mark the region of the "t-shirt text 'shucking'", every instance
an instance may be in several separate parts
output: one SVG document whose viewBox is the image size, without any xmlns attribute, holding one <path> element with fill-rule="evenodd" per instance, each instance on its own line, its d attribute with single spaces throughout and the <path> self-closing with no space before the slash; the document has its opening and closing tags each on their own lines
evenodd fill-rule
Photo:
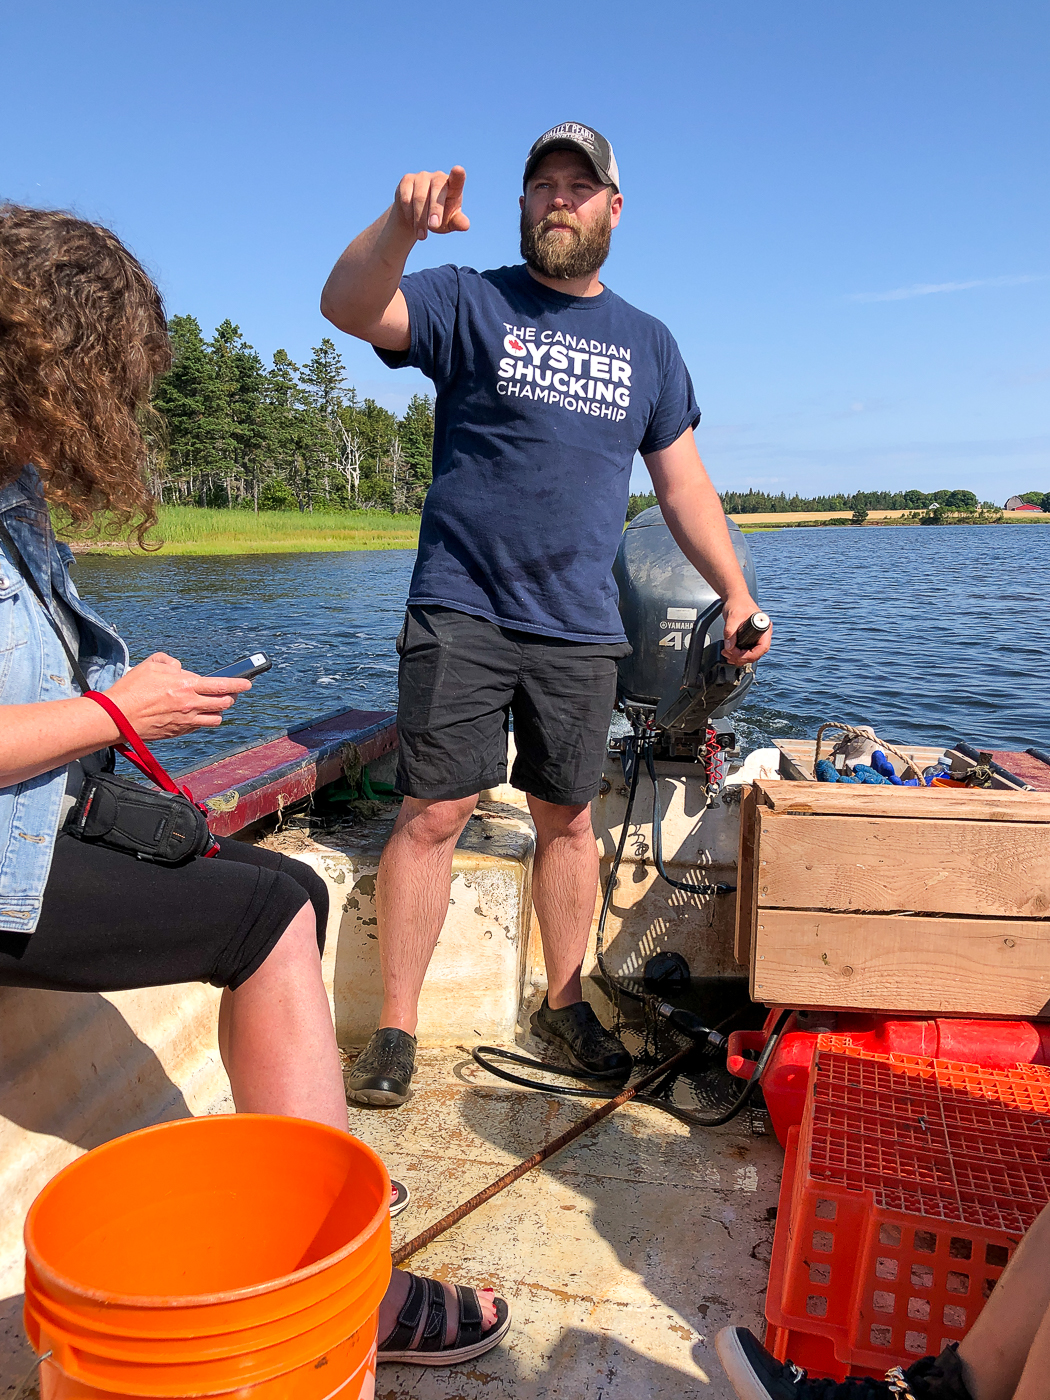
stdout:
<svg viewBox="0 0 1050 1400">
<path fill-rule="evenodd" d="M 416 366 L 436 384 L 433 480 L 424 505 L 409 604 L 445 606 L 487 618 L 502 626 L 587 644 L 624 641 L 611 567 L 622 534 L 634 454 L 660 451 L 697 425 L 700 417 L 689 375 L 675 340 L 663 323 L 631 306 L 606 287 L 595 297 L 575 297 L 546 288 L 521 265 L 482 272 L 449 265 L 408 275 L 400 283 L 409 308 L 411 343 L 407 352 L 376 351 L 388 366 Z"/>
</svg>

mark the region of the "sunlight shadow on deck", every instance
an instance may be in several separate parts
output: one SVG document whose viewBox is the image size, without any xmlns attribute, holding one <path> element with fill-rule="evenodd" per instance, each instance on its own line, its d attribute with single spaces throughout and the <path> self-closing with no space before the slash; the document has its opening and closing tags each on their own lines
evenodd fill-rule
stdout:
<svg viewBox="0 0 1050 1400">
<path fill-rule="evenodd" d="M 117 1007 L 100 994 L 50 992 L 0 988 L 0 1045 L 3 1061 L 3 1079 L 0 1085 L 0 1118 L 33 1133 L 58 1137 L 86 1151 L 127 1130 L 126 1120 L 141 1118 L 153 1122 L 191 1116 L 186 1100 L 153 1050 L 137 1036 Z M 111 1100 L 118 1098 L 122 1123 L 114 1123 Z"/>
<path fill-rule="evenodd" d="M 604 1400 L 678 1400 L 688 1395 L 731 1400 L 732 1392 L 713 1353 L 714 1334 L 729 1321 L 760 1328 L 783 1153 L 773 1139 L 751 1137 L 746 1119 L 713 1131 L 691 1130 L 650 1107 L 631 1104 L 492 1200 L 408 1263 L 417 1272 L 498 1289 L 512 1303 L 513 1325 L 504 1344 L 471 1364 L 428 1375 L 410 1367 L 380 1367 L 376 1396 L 412 1395 L 417 1400 L 477 1399 L 497 1395 L 512 1400 L 566 1400 L 601 1394 Z M 421 1048 L 414 1097 L 397 1112 L 352 1111 L 352 1130 L 381 1151 L 391 1169 L 413 1192 L 413 1207 L 395 1222 L 395 1241 L 407 1239 L 585 1115 L 595 1105 L 464 1080 L 462 1055 Z"/>
<path fill-rule="evenodd" d="M 491 1395 L 506 1400 L 607 1400 L 614 1396 L 636 1400 L 682 1400 L 686 1397 L 711 1394 L 704 1377 L 693 1370 L 681 1371 L 600 1332 L 575 1326 L 566 1328 L 545 1365 L 539 1368 L 527 1342 L 520 1337 L 460 1369 L 422 1373 L 420 1369 L 380 1366 L 377 1371 L 375 1400 L 402 1400 L 407 1394 L 416 1397 L 438 1395 L 456 1396 L 456 1400 L 483 1400 Z"/>
<path fill-rule="evenodd" d="M 0 1299 L 0 1395 L 0 1400 L 15 1395 L 18 1383 L 29 1370 L 34 1360 L 34 1354 L 26 1339 L 22 1324 L 23 1293 Z M 24 1400 L 37 1400 L 39 1390 L 33 1385 L 26 1389 Z"/>
<path fill-rule="evenodd" d="M 0 1398 L 6 1395 L 32 1362 L 21 1329 L 22 1226 L 27 1209 L 46 1182 L 81 1153 L 136 1129 L 221 1108 L 229 1091 L 215 1044 L 215 1011 L 219 992 L 200 983 L 103 995 L 0 988 L 0 1244 Z"/>
</svg>

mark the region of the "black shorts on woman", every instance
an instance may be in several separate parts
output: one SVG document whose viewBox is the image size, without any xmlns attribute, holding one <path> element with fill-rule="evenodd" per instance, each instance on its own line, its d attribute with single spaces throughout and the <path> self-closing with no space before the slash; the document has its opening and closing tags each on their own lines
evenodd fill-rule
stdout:
<svg viewBox="0 0 1050 1400">
<path fill-rule="evenodd" d="M 198 857 L 178 867 L 159 866 L 102 846 L 88 844 L 59 831 L 37 928 L 30 935 L 0 930 L 0 985 L 62 991 L 105 992 L 199 981 L 236 990 L 264 963 L 300 910 L 311 901 L 316 919 L 318 948 L 323 953 L 329 898 L 324 881 L 306 864 L 262 847 L 225 838 L 216 857 Z"/>
</svg>

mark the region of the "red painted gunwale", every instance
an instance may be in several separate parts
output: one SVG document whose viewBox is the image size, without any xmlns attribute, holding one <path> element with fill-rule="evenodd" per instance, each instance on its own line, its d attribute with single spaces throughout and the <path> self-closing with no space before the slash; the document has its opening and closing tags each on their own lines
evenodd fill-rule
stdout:
<svg viewBox="0 0 1050 1400">
<path fill-rule="evenodd" d="M 992 757 L 995 762 L 1038 791 L 1050 791 L 1050 767 L 1028 753 L 1005 751 L 994 751 Z"/>
<path fill-rule="evenodd" d="M 234 834 L 261 818 L 277 812 L 341 777 L 347 763 L 359 759 L 363 766 L 398 747 L 395 714 L 384 711 L 349 710 L 314 722 L 304 729 L 289 732 L 285 737 L 236 753 L 204 767 L 179 775 L 179 781 L 189 788 L 195 800 L 208 806 L 210 830 L 219 837 Z"/>
</svg>

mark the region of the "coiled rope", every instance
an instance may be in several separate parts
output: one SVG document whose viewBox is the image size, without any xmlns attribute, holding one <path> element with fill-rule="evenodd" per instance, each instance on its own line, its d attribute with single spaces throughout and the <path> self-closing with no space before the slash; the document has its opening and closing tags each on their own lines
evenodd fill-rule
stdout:
<svg viewBox="0 0 1050 1400">
<path fill-rule="evenodd" d="M 828 721 L 820 726 L 817 732 L 814 759 L 814 771 L 821 756 L 821 744 L 826 730 L 840 731 L 839 735 L 832 747 L 832 753 L 844 740 L 859 738 L 872 743 L 874 747 L 898 759 L 904 766 L 900 776 L 906 778 L 910 774 L 922 781 L 922 772 L 912 759 L 898 749 L 882 740 L 867 729 L 863 729 L 837 721 Z"/>
</svg>

